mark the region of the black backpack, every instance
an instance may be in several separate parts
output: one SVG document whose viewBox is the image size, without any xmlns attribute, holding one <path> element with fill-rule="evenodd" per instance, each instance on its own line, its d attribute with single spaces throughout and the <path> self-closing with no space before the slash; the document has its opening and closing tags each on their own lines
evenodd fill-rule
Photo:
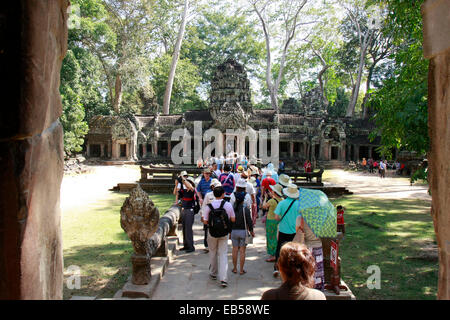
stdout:
<svg viewBox="0 0 450 320">
<path fill-rule="evenodd" d="M 222 200 L 221 204 L 217 209 L 213 208 L 212 204 L 208 204 L 210 210 L 208 222 L 209 231 L 211 235 L 216 238 L 223 237 L 227 235 L 231 232 L 231 224 L 226 211 L 223 207 L 226 202 L 225 200 Z"/>
</svg>

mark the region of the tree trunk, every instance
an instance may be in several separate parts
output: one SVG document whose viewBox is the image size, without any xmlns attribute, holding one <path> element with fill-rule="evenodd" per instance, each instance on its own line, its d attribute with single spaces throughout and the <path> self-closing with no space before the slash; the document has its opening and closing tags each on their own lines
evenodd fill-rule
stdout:
<svg viewBox="0 0 450 320">
<path fill-rule="evenodd" d="M 363 112 L 362 117 L 363 119 L 367 119 L 368 117 L 368 101 L 370 97 L 370 88 L 371 80 L 373 73 L 374 67 L 375 69 L 376 62 L 374 62 L 369 69 L 369 71 L 366 86 L 366 91 L 362 104 L 362 110 Z"/>
<path fill-rule="evenodd" d="M 116 74 L 115 85 L 115 89 L 113 105 L 113 110 L 118 114 L 119 114 L 122 97 L 122 83 L 120 74 Z"/>
<path fill-rule="evenodd" d="M 186 25 L 188 6 L 189 8 L 189 1 L 185 0 L 183 14 L 178 36 L 174 50 L 169 74 L 164 97 L 163 106 L 163 114 L 168 115 L 170 110 L 170 105 L 171 95 L 175 74 L 177 64 L 181 47 L 182 42 L 184 35 Z"/>
<path fill-rule="evenodd" d="M 319 73 L 318 78 L 319 82 L 320 90 L 322 97 L 322 103 L 327 107 L 329 102 L 328 101 L 325 94 L 325 87 L 323 81 L 323 76 L 326 71 L 330 66 L 326 65 L 324 65 L 322 69 Z"/>
<path fill-rule="evenodd" d="M 366 54 L 366 48 L 361 48 L 361 51 L 359 64 L 357 77 L 356 82 L 354 86 L 354 90 L 353 90 L 351 99 L 346 112 L 346 117 L 351 117 L 353 116 L 357 101 L 359 93 L 362 76 L 364 65 L 365 58 Z"/>
</svg>

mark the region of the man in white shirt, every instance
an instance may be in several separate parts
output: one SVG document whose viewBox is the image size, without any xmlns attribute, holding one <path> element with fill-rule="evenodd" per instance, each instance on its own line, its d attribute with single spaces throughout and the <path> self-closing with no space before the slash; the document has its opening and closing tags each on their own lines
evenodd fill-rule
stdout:
<svg viewBox="0 0 450 320">
<path fill-rule="evenodd" d="M 210 277 L 214 280 L 218 279 L 221 283 L 221 287 L 227 287 L 227 281 L 228 259 L 227 255 L 228 251 L 228 235 L 221 237 L 213 237 L 209 231 L 208 234 L 208 240 L 210 260 Z M 211 206 L 215 209 L 219 208 L 222 205 L 227 214 L 230 221 L 235 223 L 235 214 L 232 205 L 228 202 L 224 200 L 225 192 L 223 188 L 221 186 L 214 188 L 213 192 L 216 199 L 212 201 Z M 202 213 L 204 224 L 208 226 L 209 215 L 211 211 L 210 207 L 206 206 Z"/>
</svg>

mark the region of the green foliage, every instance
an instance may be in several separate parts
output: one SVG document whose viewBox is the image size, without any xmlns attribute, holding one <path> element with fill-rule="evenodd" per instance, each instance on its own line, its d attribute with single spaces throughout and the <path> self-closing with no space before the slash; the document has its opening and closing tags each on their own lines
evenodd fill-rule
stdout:
<svg viewBox="0 0 450 320">
<path fill-rule="evenodd" d="M 235 58 L 238 61 L 246 66 L 250 74 L 254 74 L 256 67 L 264 56 L 264 43 L 262 35 L 257 32 L 254 26 L 248 23 L 245 15 L 238 13 L 235 15 L 228 15 L 220 11 L 212 11 L 204 10 L 196 21 L 186 27 L 186 38 L 181 50 L 181 57 L 189 59 L 192 63 L 198 67 L 202 85 L 208 88 L 215 68 L 229 57 Z"/>
<path fill-rule="evenodd" d="M 87 123 L 84 121 L 85 115 L 82 103 L 81 104 L 82 87 L 80 83 L 81 74 L 82 74 L 80 66 L 75 56 L 71 50 L 68 50 L 67 54 L 61 69 L 61 83 L 60 90 L 62 101 L 63 113 L 60 120 L 64 130 L 64 147 L 66 154 L 70 154 L 81 151 L 84 140 L 83 138 L 88 131 Z"/>
<path fill-rule="evenodd" d="M 205 107 L 203 103 L 198 96 L 196 89 L 201 80 L 199 72 L 196 66 L 187 59 L 180 59 L 178 62 L 174 81 L 173 85 L 170 112 L 172 114 L 185 112 L 186 110 L 195 109 L 201 109 Z M 172 56 L 166 54 L 155 59 L 152 64 L 152 75 L 151 84 L 155 91 L 159 105 L 162 105 L 170 67 Z"/>
<path fill-rule="evenodd" d="M 420 180 L 421 181 L 425 183 L 429 182 L 428 181 L 428 172 L 427 168 L 420 167 L 415 171 L 413 172 L 410 178 L 410 183 L 412 184 L 415 182 Z"/>
<path fill-rule="evenodd" d="M 371 102 L 376 109 L 375 120 L 378 128 L 371 136 L 380 135 L 384 149 L 389 149 L 394 147 L 424 154 L 429 148 L 429 141 L 427 123 L 428 118 L 427 107 L 427 84 L 428 62 L 423 58 L 422 45 L 422 21 L 420 9 L 423 0 L 412 3 L 397 0 L 389 2 L 388 31 L 393 34 L 395 47 L 394 60 L 394 73 L 382 82 L 382 86 L 372 95 Z"/>
<path fill-rule="evenodd" d="M 350 94 L 347 92 L 342 88 L 336 88 L 336 97 L 334 101 L 328 106 L 328 114 L 332 117 L 344 117 L 346 112 L 346 109 L 350 100 Z"/>
</svg>

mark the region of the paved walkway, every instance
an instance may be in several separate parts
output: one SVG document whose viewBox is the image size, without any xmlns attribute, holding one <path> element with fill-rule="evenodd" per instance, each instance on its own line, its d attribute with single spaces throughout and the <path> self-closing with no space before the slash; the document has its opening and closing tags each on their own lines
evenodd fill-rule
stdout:
<svg viewBox="0 0 450 320">
<path fill-rule="evenodd" d="M 247 299 L 255 299 L 259 300 L 263 292 L 271 288 L 278 287 L 281 283 L 281 279 L 272 277 L 273 267 L 273 263 L 264 262 L 266 258 L 265 229 L 258 218 L 255 233 L 254 244 L 247 246 L 246 262 L 244 268 L 248 272 L 243 275 L 239 275 L 239 265 L 237 274 L 232 273 L 231 240 L 229 240 L 228 253 L 228 288 L 222 288 L 219 282 L 209 279 L 209 254 L 203 252 L 203 238 L 204 232 L 201 224 L 199 215 L 196 215 L 196 220 L 194 226 L 194 239 L 196 251 L 191 253 L 186 253 L 182 251 L 177 251 L 174 260 L 170 264 L 166 272 L 154 294 L 152 299 L 159 300 L 167 300 L 171 299 L 178 300 L 182 299 L 209 300 L 215 300 L 228 299 L 232 300 Z"/>
<path fill-rule="evenodd" d="M 326 178 L 324 178 L 325 186 L 326 184 L 346 187 L 349 191 L 354 192 L 354 196 L 368 198 L 397 199 L 414 199 L 431 200 L 431 197 L 428 193 L 428 186 L 417 183 L 411 186 L 408 178 L 393 175 L 393 171 L 389 170 L 385 178 L 380 178 L 378 174 L 370 174 L 366 172 L 361 172 L 345 171 L 340 169 L 326 170 Z"/>
</svg>

